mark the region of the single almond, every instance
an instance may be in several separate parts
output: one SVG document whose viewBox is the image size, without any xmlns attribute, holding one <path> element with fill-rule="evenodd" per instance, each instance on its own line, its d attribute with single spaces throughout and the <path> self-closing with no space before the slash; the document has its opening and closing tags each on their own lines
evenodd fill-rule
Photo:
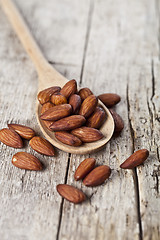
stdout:
<svg viewBox="0 0 160 240">
<path fill-rule="evenodd" d="M 87 127 L 80 127 L 82 128 L 77 128 L 71 131 L 72 134 L 80 138 L 81 140 L 82 141 L 87 143 L 88 141 L 88 143 L 91 142 L 97 141 L 104 137 L 102 133 L 98 130 L 93 128 Z"/>
<path fill-rule="evenodd" d="M 72 134 L 69 133 L 64 131 L 59 131 L 61 132 L 55 132 L 55 137 L 60 141 L 65 144 L 72 146 L 75 146 L 76 147 L 81 145 L 82 143 L 82 141 L 77 137 Z"/>
<path fill-rule="evenodd" d="M 103 165 L 101 166 L 99 166 L 94 169 L 85 177 L 83 181 L 84 185 L 89 186 L 91 187 L 100 185 L 107 179 L 108 179 L 111 173 L 111 170 L 109 166 Z"/>
<path fill-rule="evenodd" d="M 110 113 L 111 113 L 114 120 L 115 126 L 114 132 L 116 133 L 120 133 L 122 131 L 124 127 L 124 123 L 122 119 L 119 114 L 116 113 L 113 109 L 109 109 Z"/>
<path fill-rule="evenodd" d="M 23 138 L 29 140 L 34 136 L 35 136 L 35 132 L 32 128 L 24 126 L 25 125 L 15 124 L 8 124 L 9 129 L 12 129 L 16 132 Z"/>
<path fill-rule="evenodd" d="M 15 148 L 22 148 L 23 146 L 23 142 L 20 136 L 12 129 L 3 128 L 5 129 L 1 129 L 0 132 L 0 141 L 4 143 L 5 145 Z"/>
<path fill-rule="evenodd" d="M 41 163 L 38 158 L 34 156 L 31 154 L 24 152 L 19 152 L 15 154 L 12 159 L 12 164 L 17 167 L 22 169 L 31 170 L 36 170 L 34 171 L 42 170 L 43 167 Z"/>
<path fill-rule="evenodd" d="M 51 98 L 51 102 L 55 105 L 59 105 L 67 103 L 67 98 L 63 95 L 60 93 L 56 93 L 52 95 Z"/>
<path fill-rule="evenodd" d="M 149 155 L 149 151 L 146 149 L 143 149 L 139 150 L 135 152 L 120 165 L 121 168 L 126 169 L 133 169 L 133 168 L 138 166 L 142 164 L 148 157 Z"/>
<path fill-rule="evenodd" d="M 100 107 L 96 107 L 96 108 L 92 115 L 87 119 L 86 126 L 98 129 L 101 127 L 105 119 L 106 115 L 104 110 Z"/>
<path fill-rule="evenodd" d="M 69 99 L 69 103 L 72 107 L 72 113 L 74 114 L 78 114 L 81 104 L 81 97 L 79 95 L 75 94 L 71 95 L 71 97 Z"/>
<path fill-rule="evenodd" d="M 55 93 L 60 91 L 61 89 L 60 87 L 56 86 L 52 87 L 51 87 L 43 90 L 38 93 L 38 99 L 41 105 L 43 105 L 45 103 L 50 101 L 51 95 Z"/>
<path fill-rule="evenodd" d="M 50 129 L 54 131 L 66 131 L 71 130 L 77 128 L 81 126 L 85 123 L 86 119 L 83 116 L 79 115 L 73 115 L 68 117 L 67 117 L 54 122 L 54 123 L 50 125 Z"/>
<path fill-rule="evenodd" d="M 93 171 L 93 169 L 95 165 L 96 161 L 94 158 L 88 158 L 84 160 L 83 160 L 78 167 L 75 172 L 74 177 L 76 181 L 77 181 L 84 178 L 92 169 Z"/>
<path fill-rule="evenodd" d="M 55 154 L 54 148 L 50 143 L 50 142 L 43 138 L 38 136 L 36 136 L 32 138 L 29 143 L 32 148 L 33 149 L 39 153 L 42 154 L 49 156 L 54 156 Z"/>
<path fill-rule="evenodd" d="M 85 194 L 83 192 L 76 188 L 67 184 L 60 184 L 58 185 L 57 186 L 57 190 L 60 195 L 67 200 L 75 204 L 77 204 L 83 202 L 86 198 Z"/>
<path fill-rule="evenodd" d="M 77 92 L 77 84 L 76 80 L 72 79 L 73 80 L 68 81 L 63 87 L 60 92 L 60 93 L 66 97 L 67 98 L 68 98 L 73 94 Z"/>
<path fill-rule="evenodd" d="M 83 88 L 81 89 L 80 89 L 78 93 L 80 96 L 82 100 L 82 101 L 86 99 L 88 96 L 93 95 L 92 91 L 88 88 Z"/>
<path fill-rule="evenodd" d="M 41 110 L 41 114 L 42 114 L 48 110 L 49 109 L 53 107 L 54 105 L 54 104 L 50 102 L 46 102 L 48 103 L 43 104 Z M 55 121 L 42 120 L 47 129 L 50 130 L 49 126 Z"/>
<path fill-rule="evenodd" d="M 96 97 L 97 96 L 91 95 L 87 97 L 83 102 L 80 108 L 79 114 L 85 116 L 83 117 L 88 118 L 94 111 L 97 105 L 98 101 Z"/>
<path fill-rule="evenodd" d="M 40 117 L 42 120 L 53 120 L 55 121 L 65 117 L 71 114 L 72 108 L 70 104 L 64 104 L 62 105 L 58 105 L 48 109 L 47 111 L 43 113 Z"/>
<path fill-rule="evenodd" d="M 121 99 L 119 95 L 112 93 L 104 93 L 106 94 L 102 94 L 97 97 L 103 102 L 105 106 L 109 107 L 113 107 L 115 105 L 120 102 Z"/>
</svg>

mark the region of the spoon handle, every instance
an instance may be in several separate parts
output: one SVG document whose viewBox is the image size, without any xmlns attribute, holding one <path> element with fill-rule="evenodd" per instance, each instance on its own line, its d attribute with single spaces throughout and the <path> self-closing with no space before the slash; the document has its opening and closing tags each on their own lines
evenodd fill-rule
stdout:
<svg viewBox="0 0 160 240">
<path fill-rule="evenodd" d="M 25 49 L 28 54 L 35 65 L 36 68 L 38 72 L 39 72 L 45 68 L 47 68 L 49 64 L 48 63 L 44 57 L 40 49 L 32 36 L 30 31 L 27 26 L 19 11 L 15 5 L 12 1 L 13 0 L 0 0 L 1 5 L 5 12 L 12 25 L 15 30 Z"/>
</svg>

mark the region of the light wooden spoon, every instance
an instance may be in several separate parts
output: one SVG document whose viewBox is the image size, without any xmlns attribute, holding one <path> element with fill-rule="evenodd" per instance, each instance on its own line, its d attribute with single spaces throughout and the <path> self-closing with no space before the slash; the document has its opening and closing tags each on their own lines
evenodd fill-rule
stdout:
<svg viewBox="0 0 160 240">
<path fill-rule="evenodd" d="M 14 4 L 11 0 L 0 0 L 2 6 L 6 14 L 14 28 L 25 49 L 30 57 L 34 63 L 39 77 L 39 91 L 52 86 L 58 86 L 62 87 L 68 80 L 58 72 L 47 62 L 32 36 L 20 13 Z M 107 119 L 103 125 L 100 129 L 104 136 L 101 140 L 95 142 L 82 144 L 84 145 L 77 147 L 68 146 L 62 143 L 56 139 L 54 133 L 48 130 L 43 123 L 39 117 L 40 115 L 41 107 L 37 100 L 36 109 L 36 114 L 38 122 L 40 128 L 47 140 L 49 140 L 53 145 L 62 150 L 66 152 L 78 154 L 83 154 L 90 153 L 96 151 L 100 149 L 109 141 L 113 134 L 114 128 L 114 121 L 108 109 L 105 107 L 103 103 L 99 101 L 99 103 L 105 111 L 107 115 Z"/>
</svg>

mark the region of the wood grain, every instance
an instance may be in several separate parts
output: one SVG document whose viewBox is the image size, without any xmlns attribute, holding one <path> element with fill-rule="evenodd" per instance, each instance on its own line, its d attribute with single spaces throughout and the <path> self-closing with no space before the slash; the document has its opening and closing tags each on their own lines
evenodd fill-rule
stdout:
<svg viewBox="0 0 160 240">
<path fill-rule="evenodd" d="M 36 239 L 76 240 L 130 239 L 159 240 L 160 236 L 159 193 L 160 161 L 159 157 L 160 103 L 159 91 L 160 87 L 159 77 L 160 73 L 159 48 L 159 0 L 152 1 L 146 0 L 124 1 L 86 0 L 79 1 L 63 0 L 46 1 L 36 0 L 21 1 L 15 0 L 24 16 L 33 34 L 46 57 L 58 71 L 69 79 L 76 78 L 82 87 L 89 87 L 96 95 L 106 92 L 114 92 L 121 95 L 122 100 L 115 108 L 124 120 L 125 128 L 120 136 L 111 140 L 104 149 L 97 153 L 83 156 L 67 154 L 57 150 L 57 156 L 53 158 L 45 157 L 31 150 L 27 145 L 27 140 L 25 150 L 34 154 L 47 166 L 43 172 L 33 172 L 17 169 L 11 165 L 11 159 L 16 150 L 0 144 L 0 236 L 2 240 L 14 239 L 21 240 Z M 35 103 L 37 88 L 37 77 L 34 67 L 27 56 L 1 9 L 0 10 L 0 114 L 1 118 L 0 123 L 1 128 L 6 127 L 7 121 L 25 124 L 33 128 L 41 135 L 35 116 Z M 111 177 L 101 186 L 94 188 L 87 188 L 80 182 L 74 182 L 74 172 L 79 163 L 88 156 L 96 158 L 98 164 L 108 164 L 112 170 Z M 61 198 L 56 191 L 56 185 L 64 182 L 76 186 L 84 191 L 89 199 L 82 205 L 74 205 Z M 144 147 L 150 150 L 150 156 L 143 166 L 138 167 L 135 171 L 121 170 L 118 166 L 134 151 Z"/>
</svg>

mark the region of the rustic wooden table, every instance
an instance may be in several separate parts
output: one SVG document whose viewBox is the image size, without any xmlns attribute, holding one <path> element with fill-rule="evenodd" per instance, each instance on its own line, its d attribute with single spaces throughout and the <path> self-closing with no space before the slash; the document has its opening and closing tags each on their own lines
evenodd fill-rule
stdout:
<svg viewBox="0 0 160 240">
<path fill-rule="evenodd" d="M 160 157 L 159 141 L 160 123 L 160 45 L 160 1 L 140 0 L 131 1 L 125 0 L 114 1 L 98 0 L 44 0 L 15 0 L 39 45 L 47 59 L 54 67 L 69 79 L 76 78 L 80 86 L 88 86 L 96 95 L 106 92 L 115 92 L 122 96 L 122 101 L 117 105 L 116 110 L 124 119 L 125 127 L 121 135 L 117 138 L 111 140 L 101 152 L 89 155 L 97 159 L 98 164 L 108 164 L 112 169 L 112 174 L 109 180 L 100 187 L 92 188 L 84 187 L 81 182 L 75 182 L 73 176 L 75 169 L 82 160 L 88 156 L 71 155 L 57 150 L 57 157 L 46 157 L 34 152 L 26 143 L 25 151 L 33 153 L 45 164 L 46 168 L 43 172 L 26 171 L 15 168 L 11 163 L 12 155 L 20 150 L 10 148 L 1 143 L 0 148 L 0 240 L 7 240 L 130 240 L 134 239 L 155 240 L 160 240 Z M 34 128 L 41 135 L 35 116 L 35 102 L 37 91 L 37 75 L 34 67 L 27 55 L 2 10 L 0 10 L 0 128 L 6 127 L 8 121 L 24 124 Z M 84 191 L 90 199 L 81 205 L 74 205 L 62 199 L 56 192 L 56 186 L 60 183 L 67 183 L 76 186 Z M 138 167 L 134 170 L 121 170 L 119 166 L 132 152 L 141 148 L 147 148 L 150 152 L 150 156 L 143 166 Z"/>
</svg>

